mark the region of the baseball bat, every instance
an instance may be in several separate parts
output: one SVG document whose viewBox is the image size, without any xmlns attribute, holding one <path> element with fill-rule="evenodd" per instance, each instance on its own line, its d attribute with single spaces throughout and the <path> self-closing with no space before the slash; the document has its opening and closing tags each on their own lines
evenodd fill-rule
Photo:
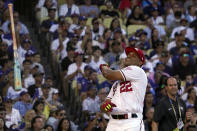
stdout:
<svg viewBox="0 0 197 131">
<path fill-rule="evenodd" d="M 16 41 L 15 28 L 14 24 L 13 11 L 13 4 L 8 4 L 9 11 L 10 17 L 11 26 L 11 30 L 13 42 L 14 59 L 14 82 L 15 90 L 20 90 L 22 89 L 21 76 L 21 72 L 20 65 L 18 59 L 17 45 Z"/>
</svg>

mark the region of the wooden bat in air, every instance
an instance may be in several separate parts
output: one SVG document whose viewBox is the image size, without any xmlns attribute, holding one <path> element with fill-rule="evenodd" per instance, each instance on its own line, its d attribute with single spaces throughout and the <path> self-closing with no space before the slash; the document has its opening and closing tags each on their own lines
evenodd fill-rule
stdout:
<svg viewBox="0 0 197 131">
<path fill-rule="evenodd" d="M 8 4 L 9 11 L 10 17 L 11 26 L 11 30 L 13 42 L 14 59 L 14 82 L 15 90 L 20 90 L 22 89 L 21 76 L 21 72 L 20 65 L 18 59 L 17 45 L 16 41 L 15 28 L 14 24 L 13 11 L 13 4 Z"/>
</svg>

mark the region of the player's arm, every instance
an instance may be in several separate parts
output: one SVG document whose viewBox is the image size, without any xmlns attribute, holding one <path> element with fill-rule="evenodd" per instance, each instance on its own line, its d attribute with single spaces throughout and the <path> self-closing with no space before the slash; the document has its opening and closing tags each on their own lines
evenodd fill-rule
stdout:
<svg viewBox="0 0 197 131">
<path fill-rule="evenodd" d="M 124 79 L 120 71 L 118 70 L 114 70 L 110 69 L 107 65 L 104 64 L 100 66 L 100 69 L 104 77 L 109 80 L 119 80 L 124 81 Z"/>
<path fill-rule="evenodd" d="M 158 131 L 158 123 L 154 121 L 152 121 L 152 131 Z"/>
</svg>

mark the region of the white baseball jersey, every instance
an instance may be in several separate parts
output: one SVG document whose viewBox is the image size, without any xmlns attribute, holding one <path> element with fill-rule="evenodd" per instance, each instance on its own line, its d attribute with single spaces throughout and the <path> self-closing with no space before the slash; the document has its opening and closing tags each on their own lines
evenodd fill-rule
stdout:
<svg viewBox="0 0 197 131">
<path fill-rule="evenodd" d="M 124 81 L 117 81 L 113 84 L 109 94 L 107 97 L 107 99 L 111 99 L 111 102 L 115 104 L 118 107 L 113 108 L 111 115 L 112 114 L 134 113 L 141 113 L 143 112 L 144 98 L 146 90 L 147 84 L 147 77 L 144 71 L 144 70 L 137 66 L 129 66 L 120 70 L 121 73 L 124 78 Z"/>
</svg>

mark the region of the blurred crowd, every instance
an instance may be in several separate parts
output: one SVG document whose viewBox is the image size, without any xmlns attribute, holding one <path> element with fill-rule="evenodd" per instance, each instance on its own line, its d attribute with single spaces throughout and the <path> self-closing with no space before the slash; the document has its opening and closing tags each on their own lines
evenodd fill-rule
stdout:
<svg viewBox="0 0 197 131">
<path fill-rule="evenodd" d="M 146 57 L 145 65 L 142 67 L 146 73 L 148 78 L 148 84 L 144 104 L 144 120 L 146 131 L 151 131 L 151 125 L 154 112 L 154 108 L 162 97 L 166 94 L 164 86 L 164 79 L 169 76 L 175 76 L 179 81 L 179 90 L 178 94 L 185 102 L 188 111 L 193 114 L 185 129 L 188 131 L 197 125 L 197 19 L 197 0 L 38 0 L 32 11 L 36 20 L 30 22 L 34 24 L 34 33 L 38 38 L 35 44 L 25 21 L 21 21 L 19 12 L 13 11 L 19 60 L 22 77 L 22 91 L 15 90 L 14 84 L 13 55 L 13 47 L 8 7 L 8 3 L 14 1 L 10 0 L 0 0 L 0 83 L 1 87 L 0 92 L 0 130 L 20 130 L 35 131 L 39 130 L 58 131 L 62 130 L 69 131 L 105 131 L 109 116 L 100 112 L 100 105 L 105 99 L 112 85 L 113 81 L 105 80 L 99 69 L 100 64 L 109 64 L 111 69 L 120 69 L 126 57 L 124 50 L 127 46 L 139 48 L 143 51 Z M 42 62 L 42 57 L 47 57 L 47 63 L 51 65 L 52 73 L 48 74 Z M 39 49 L 34 45 L 38 45 Z"/>
</svg>

